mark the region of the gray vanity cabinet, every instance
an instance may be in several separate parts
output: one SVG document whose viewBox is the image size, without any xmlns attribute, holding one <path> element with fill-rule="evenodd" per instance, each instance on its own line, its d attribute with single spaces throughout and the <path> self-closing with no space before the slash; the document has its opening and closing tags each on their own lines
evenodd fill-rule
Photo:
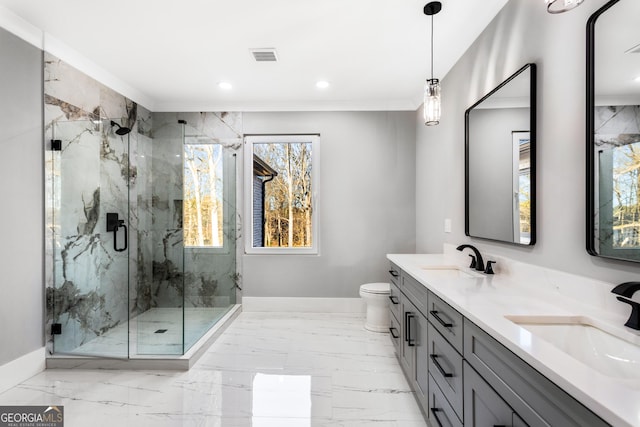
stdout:
<svg viewBox="0 0 640 427">
<path fill-rule="evenodd" d="M 434 327 L 430 321 L 428 335 L 429 339 L 428 352 L 429 373 L 439 390 L 446 398 L 456 416 L 461 420 L 463 419 L 463 357 L 444 338 Z"/>
<path fill-rule="evenodd" d="M 478 377 L 488 385 L 514 412 L 514 421 L 503 425 L 526 425 L 532 427 L 546 427 L 550 426 L 567 427 L 603 427 L 609 425 L 588 409 L 469 320 L 464 319 L 464 358 L 471 368 L 464 371 L 465 407 L 465 427 L 470 414 L 472 402 L 467 401 L 473 396 L 472 389 L 478 387 L 479 380 L 469 379 Z"/>
<path fill-rule="evenodd" d="M 406 296 L 402 295 L 400 301 L 402 313 L 402 339 L 401 350 L 399 356 L 402 367 L 418 400 L 425 409 L 428 405 L 428 371 L 427 362 L 428 340 L 427 334 L 428 328 L 426 319 L 408 299 Z"/>
<path fill-rule="evenodd" d="M 513 418 L 518 416 L 509 406 L 470 366 L 466 361 L 463 366 L 465 383 L 464 390 L 465 427 L 513 426 Z"/>
<path fill-rule="evenodd" d="M 402 316 L 400 306 L 400 293 L 399 289 L 395 283 L 391 282 L 390 285 L 390 290 L 389 301 L 388 305 L 391 313 L 395 318 L 395 320 L 399 323 Z"/>
<path fill-rule="evenodd" d="M 462 423 L 438 386 L 435 382 L 432 376 L 429 377 L 429 407 L 427 411 L 427 415 L 429 422 L 432 427 L 463 427 Z"/>
<path fill-rule="evenodd" d="M 498 426 L 521 427 L 605 427 L 609 425 L 596 415 L 497 341 L 412 277 L 391 264 L 390 331 L 400 364 L 431 427 L 485 427 Z"/>
<path fill-rule="evenodd" d="M 390 326 L 389 330 L 391 339 L 393 344 L 395 348 L 396 355 L 400 356 L 399 355 L 401 351 L 402 339 L 402 329 L 400 323 L 392 313 L 390 316 Z"/>
</svg>

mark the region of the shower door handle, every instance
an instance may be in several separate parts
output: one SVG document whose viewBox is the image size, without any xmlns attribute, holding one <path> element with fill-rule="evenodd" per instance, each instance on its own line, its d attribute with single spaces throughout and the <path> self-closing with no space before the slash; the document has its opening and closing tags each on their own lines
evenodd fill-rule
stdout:
<svg viewBox="0 0 640 427">
<path fill-rule="evenodd" d="M 106 221 L 107 225 L 107 232 L 113 231 L 114 235 L 114 250 L 118 252 L 122 252 L 128 249 L 128 230 L 124 220 L 120 220 L 117 213 L 107 213 L 107 217 Z M 118 249 L 117 240 L 117 233 L 120 227 L 124 228 L 124 247 Z"/>
</svg>

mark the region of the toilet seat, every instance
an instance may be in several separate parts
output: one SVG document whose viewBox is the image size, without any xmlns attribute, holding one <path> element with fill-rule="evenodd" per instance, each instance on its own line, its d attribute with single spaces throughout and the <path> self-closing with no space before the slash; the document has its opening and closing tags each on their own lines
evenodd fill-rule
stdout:
<svg viewBox="0 0 640 427">
<path fill-rule="evenodd" d="M 390 283 L 368 283 L 361 285 L 360 290 L 362 292 L 372 294 L 390 294 Z"/>
</svg>

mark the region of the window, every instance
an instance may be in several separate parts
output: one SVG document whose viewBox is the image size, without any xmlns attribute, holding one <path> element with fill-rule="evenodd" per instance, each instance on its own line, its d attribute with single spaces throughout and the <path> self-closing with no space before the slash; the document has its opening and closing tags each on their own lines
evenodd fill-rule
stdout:
<svg viewBox="0 0 640 427">
<path fill-rule="evenodd" d="M 247 228 L 246 253 L 305 253 L 316 254 L 318 250 L 317 206 L 319 153 L 319 135 L 269 135 L 259 136 L 245 137 L 245 174 L 252 177 L 245 180 L 246 208 Z"/>
<path fill-rule="evenodd" d="M 183 218 L 184 246 L 189 247 L 205 247 L 220 248 L 224 247 L 223 234 L 224 209 L 223 196 L 223 148 L 220 144 L 208 143 L 201 143 L 200 138 L 186 138 L 184 146 L 184 187 Z"/>
</svg>

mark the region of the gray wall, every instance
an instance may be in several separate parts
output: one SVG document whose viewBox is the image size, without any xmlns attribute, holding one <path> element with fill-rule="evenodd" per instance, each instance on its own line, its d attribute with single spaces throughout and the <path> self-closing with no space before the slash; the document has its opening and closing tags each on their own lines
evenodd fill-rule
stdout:
<svg viewBox="0 0 640 427">
<path fill-rule="evenodd" d="M 301 112 L 297 113 L 244 113 L 244 130 L 245 134 L 320 133 L 321 166 L 319 196 L 320 256 L 272 255 L 244 255 L 244 296 L 299 297 L 357 297 L 359 286 L 363 283 L 388 280 L 386 253 L 410 253 L 415 251 L 415 141 L 414 112 Z"/>
<path fill-rule="evenodd" d="M 493 108 L 491 109 L 474 109 L 469 116 L 470 141 L 469 146 L 469 194 L 470 214 L 469 229 L 472 236 L 490 238 L 498 240 L 514 241 L 513 173 L 514 163 L 512 131 L 529 130 L 530 108 Z"/>
<path fill-rule="evenodd" d="M 0 121 L 2 129 L 0 140 L 0 188 L 2 235 L 0 249 L 0 293 L 0 366 L 44 346 L 43 335 L 43 241 L 43 179 L 42 51 L 0 28 Z"/>
<path fill-rule="evenodd" d="M 589 256 L 586 252 L 585 217 L 585 81 L 586 20 L 607 0 L 587 2 L 570 12 L 559 15 L 548 14 L 542 2 L 526 0 L 511 0 L 484 31 L 442 81 L 443 110 L 440 125 L 428 128 L 421 124 L 421 110 L 416 113 L 417 144 L 416 149 L 417 163 L 425 166 L 417 168 L 417 252 L 441 252 L 443 243 L 457 244 L 470 241 L 483 250 L 534 264 L 613 282 L 636 279 L 640 265 L 606 260 Z M 524 248 L 465 237 L 464 232 L 464 111 L 503 80 L 528 62 L 538 63 L 537 147 L 538 241 L 533 248 Z M 452 218 L 453 229 L 451 235 L 443 232 L 444 218 Z"/>
</svg>

